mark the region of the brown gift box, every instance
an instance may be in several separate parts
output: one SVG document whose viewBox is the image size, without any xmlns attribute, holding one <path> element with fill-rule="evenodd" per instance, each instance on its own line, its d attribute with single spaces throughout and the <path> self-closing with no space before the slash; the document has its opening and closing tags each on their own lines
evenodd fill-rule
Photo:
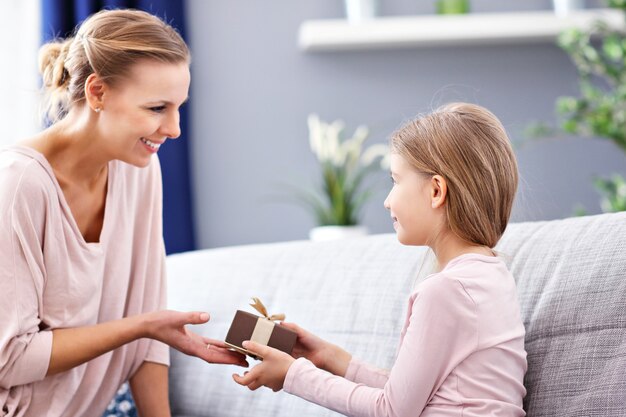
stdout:
<svg viewBox="0 0 626 417">
<path fill-rule="evenodd" d="M 295 344 L 297 337 L 296 333 L 272 321 L 265 317 L 261 317 L 241 310 L 237 310 L 225 340 L 226 344 L 235 350 L 250 356 L 256 359 L 260 359 L 257 355 L 243 348 L 242 343 L 247 340 L 250 340 L 265 345 L 269 346 L 290 354 Z"/>
</svg>

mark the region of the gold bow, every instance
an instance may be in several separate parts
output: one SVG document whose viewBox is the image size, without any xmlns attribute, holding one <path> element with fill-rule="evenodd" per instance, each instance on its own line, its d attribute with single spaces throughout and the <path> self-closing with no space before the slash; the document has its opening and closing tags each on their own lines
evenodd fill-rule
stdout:
<svg viewBox="0 0 626 417">
<path fill-rule="evenodd" d="M 285 320 L 285 314 L 275 314 L 270 316 L 268 313 L 266 308 L 259 298 L 255 297 L 251 299 L 255 302 L 252 304 L 253 303 L 249 304 L 254 308 L 268 320 L 274 321 L 281 320 L 279 321 Z"/>
</svg>

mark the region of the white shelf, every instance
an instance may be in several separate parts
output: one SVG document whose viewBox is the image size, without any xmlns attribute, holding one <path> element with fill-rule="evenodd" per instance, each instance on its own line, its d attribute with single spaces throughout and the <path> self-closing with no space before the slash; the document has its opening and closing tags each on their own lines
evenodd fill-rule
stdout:
<svg viewBox="0 0 626 417">
<path fill-rule="evenodd" d="M 621 11 L 613 9 L 591 9 L 574 12 L 566 17 L 558 17 L 551 11 L 500 13 L 489 13 L 458 15 L 429 15 L 402 17 L 383 17 L 351 24 L 344 20 L 310 20 L 302 23 L 299 32 L 299 47 L 305 51 L 357 50 L 391 48 L 478 44 L 506 44 L 554 41 L 560 32 L 568 28 L 589 28 L 598 18 L 608 23 L 611 28 L 626 29 L 624 15 Z"/>
</svg>

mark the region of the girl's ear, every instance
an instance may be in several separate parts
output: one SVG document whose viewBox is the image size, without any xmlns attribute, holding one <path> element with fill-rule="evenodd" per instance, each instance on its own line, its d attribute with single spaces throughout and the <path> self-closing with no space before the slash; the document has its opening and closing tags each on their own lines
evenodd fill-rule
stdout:
<svg viewBox="0 0 626 417">
<path fill-rule="evenodd" d="M 103 103 L 104 99 L 104 94 L 107 87 L 103 80 L 99 76 L 94 73 L 90 74 L 85 82 L 85 95 L 86 101 L 89 107 L 93 110 L 98 111 L 104 107 Z"/>
<path fill-rule="evenodd" d="M 443 206 L 446 200 L 447 194 L 447 185 L 446 181 L 442 176 L 438 175 L 434 175 L 431 179 L 431 205 L 433 209 Z"/>
</svg>

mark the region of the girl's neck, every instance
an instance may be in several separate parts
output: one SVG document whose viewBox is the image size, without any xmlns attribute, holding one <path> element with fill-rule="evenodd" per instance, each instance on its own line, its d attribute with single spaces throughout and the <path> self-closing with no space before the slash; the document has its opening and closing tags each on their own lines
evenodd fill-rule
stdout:
<svg viewBox="0 0 626 417">
<path fill-rule="evenodd" d="M 437 259 L 437 270 L 441 272 L 451 260 L 461 255 L 466 254 L 473 253 L 488 256 L 496 256 L 493 250 L 486 246 L 472 244 L 462 239 L 455 235 L 450 231 L 440 236 L 435 243 L 429 245 L 433 251 Z"/>
</svg>

